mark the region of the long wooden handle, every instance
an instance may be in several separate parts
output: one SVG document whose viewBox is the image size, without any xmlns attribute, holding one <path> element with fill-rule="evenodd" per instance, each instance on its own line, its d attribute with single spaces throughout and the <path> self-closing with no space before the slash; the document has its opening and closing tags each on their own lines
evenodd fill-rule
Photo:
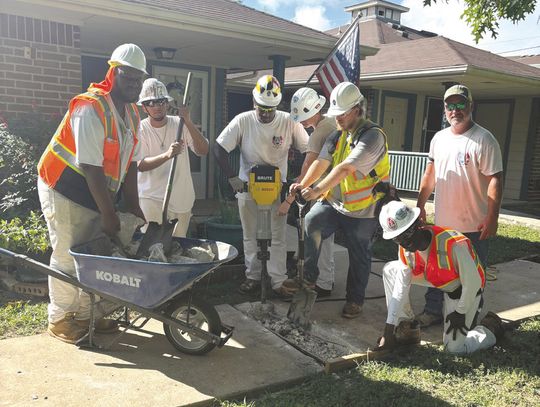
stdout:
<svg viewBox="0 0 540 407">
<path fill-rule="evenodd" d="M 168 206 L 172 190 L 172 183 L 173 183 L 177 160 L 177 155 L 175 155 L 172 160 L 172 162 L 169 174 L 167 183 L 167 187 L 164 199 L 162 209 L 162 226 L 168 223 L 167 214 Z M 187 106 L 189 98 L 189 94 L 192 72 L 189 72 L 187 76 L 186 84 L 183 97 L 183 106 Z M 175 141 L 180 142 L 182 138 L 184 120 L 181 116 L 177 132 Z"/>
</svg>

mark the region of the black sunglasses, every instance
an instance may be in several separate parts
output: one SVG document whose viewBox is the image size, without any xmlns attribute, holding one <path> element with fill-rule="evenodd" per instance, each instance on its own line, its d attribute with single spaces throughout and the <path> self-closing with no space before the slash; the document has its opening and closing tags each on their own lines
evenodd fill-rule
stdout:
<svg viewBox="0 0 540 407">
<path fill-rule="evenodd" d="M 166 98 L 162 98 L 162 99 L 151 100 L 143 102 L 142 101 L 143 106 L 148 107 L 161 106 L 165 105 L 168 101 Z"/>
</svg>

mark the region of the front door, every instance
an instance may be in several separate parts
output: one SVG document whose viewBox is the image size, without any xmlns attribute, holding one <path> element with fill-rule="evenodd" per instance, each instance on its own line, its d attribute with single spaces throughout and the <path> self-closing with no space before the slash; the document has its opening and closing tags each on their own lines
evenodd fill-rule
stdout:
<svg viewBox="0 0 540 407">
<path fill-rule="evenodd" d="M 383 124 L 383 128 L 387 136 L 387 141 L 389 150 L 398 151 L 403 151 L 405 148 L 405 137 L 407 125 L 407 121 L 408 99 L 398 97 L 386 96 L 383 108 L 384 115 Z"/>
<path fill-rule="evenodd" d="M 442 122 L 444 115 L 444 111 L 443 102 L 441 98 L 436 98 L 428 97 L 427 102 L 426 115 L 424 119 L 423 131 L 423 135 L 422 152 L 429 152 L 430 144 L 433 137 L 442 127 Z"/>
<path fill-rule="evenodd" d="M 208 73 L 204 71 L 199 71 L 191 70 L 190 99 L 189 105 L 191 119 L 205 137 L 208 137 L 208 107 L 209 103 L 208 98 Z M 189 70 L 171 67 L 153 66 L 153 76 L 165 84 L 170 94 L 176 100 L 170 104 L 175 104 L 182 105 L 183 92 Z M 207 157 L 198 157 L 190 150 L 190 160 L 191 172 L 196 196 L 197 200 L 206 198 L 207 176 Z"/>
</svg>

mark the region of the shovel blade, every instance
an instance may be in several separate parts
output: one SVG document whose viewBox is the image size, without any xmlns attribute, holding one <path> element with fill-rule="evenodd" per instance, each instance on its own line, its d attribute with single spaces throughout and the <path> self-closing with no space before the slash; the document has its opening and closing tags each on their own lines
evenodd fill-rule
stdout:
<svg viewBox="0 0 540 407">
<path fill-rule="evenodd" d="M 173 219 L 173 220 L 161 225 L 156 222 L 150 221 L 146 231 L 142 238 L 141 243 L 137 251 L 136 256 L 137 258 L 148 257 L 149 253 L 149 248 L 156 243 L 162 243 L 164 248 L 164 252 L 167 256 L 170 252 L 172 241 L 172 236 L 177 219 Z"/>
<path fill-rule="evenodd" d="M 287 313 L 287 318 L 294 324 L 307 330 L 311 327 L 310 317 L 317 295 L 316 291 L 305 287 L 294 294 L 291 304 Z"/>
</svg>

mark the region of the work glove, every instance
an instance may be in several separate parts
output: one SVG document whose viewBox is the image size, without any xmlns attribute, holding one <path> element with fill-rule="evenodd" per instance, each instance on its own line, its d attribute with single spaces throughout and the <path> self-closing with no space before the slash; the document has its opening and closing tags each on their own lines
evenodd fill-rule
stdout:
<svg viewBox="0 0 540 407">
<path fill-rule="evenodd" d="M 232 188 L 234 192 L 244 192 L 244 182 L 237 176 L 229 178 L 228 177 L 228 181 Z"/>
<path fill-rule="evenodd" d="M 446 335 L 452 332 L 453 340 L 456 340 L 456 335 L 458 331 L 462 334 L 466 336 L 469 329 L 465 324 L 465 315 L 455 311 L 449 314 L 448 314 L 445 321 L 451 325 L 447 328 Z"/>
</svg>

